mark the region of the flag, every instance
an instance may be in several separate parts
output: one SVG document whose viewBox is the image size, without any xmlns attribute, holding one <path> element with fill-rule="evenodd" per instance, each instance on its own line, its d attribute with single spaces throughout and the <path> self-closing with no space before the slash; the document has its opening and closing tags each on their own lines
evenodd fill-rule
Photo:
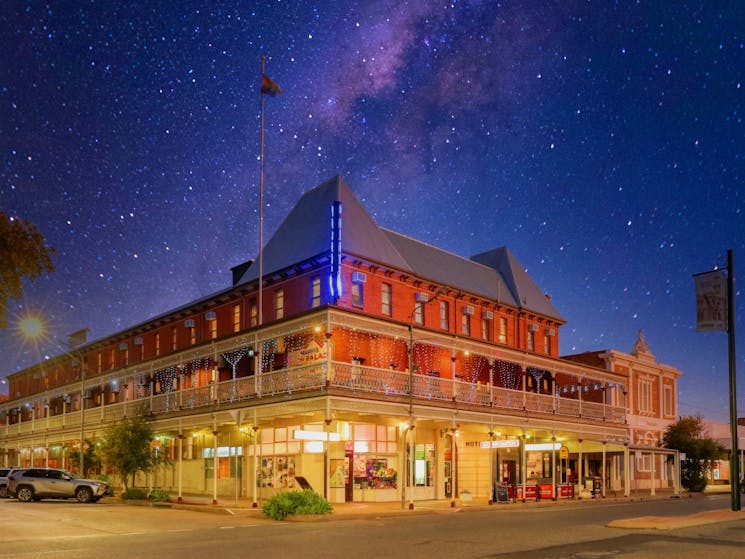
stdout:
<svg viewBox="0 0 745 559">
<path fill-rule="evenodd" d="M 282 93 L 280 86 L 265 74 L 262 74 L 261 89 L 261 94 L 268 94 L 274 96 Z"/>
<path fill-rule="evenodd" d="M 727 331 L 727 300 L 726 277 L 722 271 L 714 271 L 693 275 L 694 279 L 696 295 L 697 319 L 697 331 Z"/>
</svg>

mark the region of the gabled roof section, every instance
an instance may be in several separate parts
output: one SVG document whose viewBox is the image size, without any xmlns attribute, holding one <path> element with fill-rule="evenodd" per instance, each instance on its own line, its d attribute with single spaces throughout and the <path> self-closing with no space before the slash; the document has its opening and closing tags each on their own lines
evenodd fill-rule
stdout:
<svg viewBox="0 0 745 559">
<path fill-rule="evenodd" d="M 263 273 L 267 275 L 287 268 L 297 263 L 330 253 L 331 240 L 330 209 L 333 202 L 338 201 L 342 203 L 342 229 L 341 236 L 343 253 L 362 256 L 369 260 L 386 264 L 401 270 L 411 272 L 410 268 L 340 176 L 336 176 L 304 194 L 265 246 L 263 253 Z M 237 283 L 251 282 L 258 279 L 259 267 L 258 262 L 249 267 Z"/>
<path fill-rule="evenodd" d="M 504 280 L 513 297 L 517 302 L 517 307 L 528 310 L 566 322 L 558 311 L 546 296 L 535 283 L 507 247 L 500 247 L 489 251 L 472 256 L 471 259 L 496 270 Z"/>
</svg>

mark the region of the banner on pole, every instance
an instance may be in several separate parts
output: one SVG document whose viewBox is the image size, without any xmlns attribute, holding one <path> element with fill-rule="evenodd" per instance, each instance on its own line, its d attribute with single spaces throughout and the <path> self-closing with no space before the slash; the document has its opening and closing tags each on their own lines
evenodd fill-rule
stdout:
<svg viewBox="0 0 745 559">
<path fill-rule="evenodd" d="M 727 289 L 726 277 L 723 271 L 713 271 L 693 275 L 694 279 L 696 294 L 697 320 L 697 331 L 727 331 Z"/>
</svg>

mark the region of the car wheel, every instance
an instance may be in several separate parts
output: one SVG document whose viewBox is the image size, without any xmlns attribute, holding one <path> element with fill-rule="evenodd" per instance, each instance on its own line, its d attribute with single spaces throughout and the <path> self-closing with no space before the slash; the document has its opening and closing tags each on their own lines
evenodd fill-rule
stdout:
<svg viewBox="0 0 745 559">
<path fill-rule="evenodd" d="M 76 496 L 77 500 L 81 503 L 88 503 L 93 501 L 93 494 L 90 488 L 84 487 L 79 487 L 76 492 Z"/>
<path fill-rule="evenodd" d="M 30 502 L 35 499 L 34 492 L 32 488 L 28 486 L 23 486 L 16 489 L 16 496 L 19 501 L 26 502 Z"/>
</svg>

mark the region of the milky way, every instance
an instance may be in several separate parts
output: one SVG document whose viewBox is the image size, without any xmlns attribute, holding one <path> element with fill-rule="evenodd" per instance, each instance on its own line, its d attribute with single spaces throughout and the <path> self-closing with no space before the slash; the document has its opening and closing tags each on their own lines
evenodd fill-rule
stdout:
<svg viewBox="0 0 745 559">
<path fill-rule="evenodd" d="M 736 270 L 745 275 L 745 126 L 745 6 L 736 2 L 591 2 L 566 0 L 539 7 L 540 2 L 220 2 L 217 8 L 210 2 L 8 2 L 0 14 L 3 63 L 0 69 L 0 208 L 36 223 L 58 252 L 55 275 L 27 285 L 24 299 L 10 302 L 10 328 L 0 335 L 6 375 L 61 349 L 49 338 L 39 348 L 22 344 L 13 325 L 28 311 L 42 312 L 57 339 L 86 326 L 97 339 L 230 285 L 229 267 L 256 256 L 258 248 L 258 164 L 261 55 L 267 56 L 267 72 L 283 89 L 282 95 L 266 99 L 266 236 L 273 232 L 303 192 L 340 173 L 380 225 L 467 256 L 507 244 L 568 321 L 561 331 L 561 354 L 608 348 L 629 351 L 640 328 L 659 361 L 681 368 L 680 412 L 727 419 L 727 345 L 724 333 L 696 333 L 692 274 L 723 264 L 727 248 L 735 249 Z M 740 377 L 745 369 L 745 310 L 739 292 L 736 298 Z M 740 407 L 745 406 L 745 381 L 740 380 Z"/>
</svg>

